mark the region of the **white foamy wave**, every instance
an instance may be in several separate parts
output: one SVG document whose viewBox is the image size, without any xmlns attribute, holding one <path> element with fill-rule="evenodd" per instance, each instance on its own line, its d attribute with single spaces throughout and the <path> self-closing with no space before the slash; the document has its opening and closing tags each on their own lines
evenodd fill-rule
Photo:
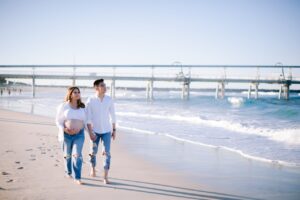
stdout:
<svg viewBox="0 0 300 200">
<path fill-rule="evenodd" d="M 125 92 L 119 92 L 114 95 L 117 97 L 124 97 L 128 94 Z"/>
<path fill-rule="evenodd" d="M 146 134 L 153 135 L 158 134 L 158 133 L 151 131 L 139 129 L 130 127 L 126 127 L 124 126 L 118 125 L 118 128 L 120 128 L 124 130 L 137 132 L 138 133 Z"/>
<path fill-rule="evenodd" d="M 165 115 L 145 114 L 141 114 L 133 112 L 117 112 L 117 116 L 137 117 L 142 118 L 146 118 L 162 120 L 169 120 L 189 123 L 201 125 L 212 127 L 222 128 L 231 131 L 237 132 L 239 133 L 254 134 L 262 136 L 267 137 L 272 140 L 282 142 L 289 144 L 300 144 L 300 129 L 279 129 L 279 130 L 264 128 L 253 127 L 249 126 L 245 126 L 239 123 L 229 121 L 221 120 L 212 120 L 202 119 L 199 117 L 191 117 L 176 115 Z"/>
<path fill-rule="evenodd" d="M 275 92 L 265 92 L 259 91 L 258 94 L 260 96 L 275 96 L 279 94 Z M 248 96 L 248 91 L 243 91 L 242 94 L 247 94 Z M 254 94 L 253 90 L 252 93 L 253 94 Z"/>
<path fill-rule="evenodd" d="M 170 90 L 167 92 L 172 94 L 173 93 L 177 94 L 181 92 L 179 91 L 174 90 Z"/>
<path fill-rule="evenodd" d="M 237 149 L 231 148 L 224 146 L 218 146 L 209 144 L 201 143 L 203 142 L 194 141 L 182 138 L 172 135 L 168 133 L 159 133 L 151 131 L 140 129 L 130 127 L 120 126 L 118 125 L 119 128 L 127 131 L 131 131 L 143 134 L 158 135 L 162 135 L 174 140 L 181 142 L 189 143 L 190 144 L 197 145 L 209 148 L 217 149 L 221 149 L 226 150 L 231 152 L 236 153 L 245 158 L 252 160 L 269 163 L 275 165 L 279 165 L 293 167 L 300 167 L 300 164 L 294 163 L 278 160 L 274 160 L 261 157 L 255 156 L 248 154 L 247 154 L 242 151 Z"/>
<path fill-rule="evenodd" d="M 244 99 L 241 97 L 228 97 L 227 100 L 233 105 L 238 105 L 238 106 L 244 103 Z"/>
</svg>

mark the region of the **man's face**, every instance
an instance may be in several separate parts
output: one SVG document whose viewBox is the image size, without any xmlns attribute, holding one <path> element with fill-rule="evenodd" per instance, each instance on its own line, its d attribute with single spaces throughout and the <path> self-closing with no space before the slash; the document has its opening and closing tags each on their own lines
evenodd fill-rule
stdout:
<svg viewBox="0 0 300 200">
<path fill-rule="evenodd" d="M 101 94 L 104 94 L 106 91 L 106 84 L 105 83 L 102 83 L 98 84 L 96 87 L 95 85 L 95 90 Z"/>
</svg>

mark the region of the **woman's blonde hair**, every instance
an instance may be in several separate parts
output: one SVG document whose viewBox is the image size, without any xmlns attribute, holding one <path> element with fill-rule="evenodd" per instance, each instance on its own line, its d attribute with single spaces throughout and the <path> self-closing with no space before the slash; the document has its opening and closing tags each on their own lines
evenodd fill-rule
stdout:
<svg viewBox="0 0 300 200">
<path fill-rule="evenodd" d="M 69 87 L 66 94 L 65 98 L 65 102 L 69 102 L 73 99 L 71 97 L 73 92 L 75 92 L 73 91 L 77 89 L 80 93 L 80 89 L 79 88 L 74 86 L 75 87 Z M 77 100 L 77 108 L 85 108 L 85 104 L 81 101 L 81 98 Z"/>
</svg>

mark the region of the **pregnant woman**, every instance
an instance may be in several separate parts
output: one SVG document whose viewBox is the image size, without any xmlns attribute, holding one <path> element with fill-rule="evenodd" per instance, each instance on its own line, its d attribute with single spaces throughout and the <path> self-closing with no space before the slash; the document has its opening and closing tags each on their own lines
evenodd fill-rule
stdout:
<svg viewBox="0 0 300 200">
<path fill-rule="evenodd" d="M 84 140 L 84 130 L 86 118 L 85 107 L 81 100 L 80 91 L 78 87 L 72 87 L 68 88 L 64 103 L 58 106 L 56 117 L 56 124 L 59 128 L 58 139 L 62 144 L 64 154 L 65 164 L 65 176 L 72 179 L 72 170 L 74 179 L 77 184 L 82 184 L 81 180 L 82 158 L 82 151 Z"/>
</svg>

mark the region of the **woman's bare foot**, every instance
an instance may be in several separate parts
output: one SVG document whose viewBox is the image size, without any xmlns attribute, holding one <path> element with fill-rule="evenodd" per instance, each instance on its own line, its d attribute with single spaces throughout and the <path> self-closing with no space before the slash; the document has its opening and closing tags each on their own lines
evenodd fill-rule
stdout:
<svg viewBox="0 0 300 200">
<path fill-rule="evenodd" d="M 76 181 L 75 179 L 75 183 L 79 185 L 82 185 L 83 184 L 81 180 L 77 179 Z"/>
<path fill-rule="evenodd" d="M 95 168 L 91 168 L 90 175 L 92 177 L 96 177 L 96 172 Z"/>
<path fill-rule="evenodd" d="M 71 178 L 73 177 L 69 174 L 65 174 L 65 178 Z"/>
</svg>

